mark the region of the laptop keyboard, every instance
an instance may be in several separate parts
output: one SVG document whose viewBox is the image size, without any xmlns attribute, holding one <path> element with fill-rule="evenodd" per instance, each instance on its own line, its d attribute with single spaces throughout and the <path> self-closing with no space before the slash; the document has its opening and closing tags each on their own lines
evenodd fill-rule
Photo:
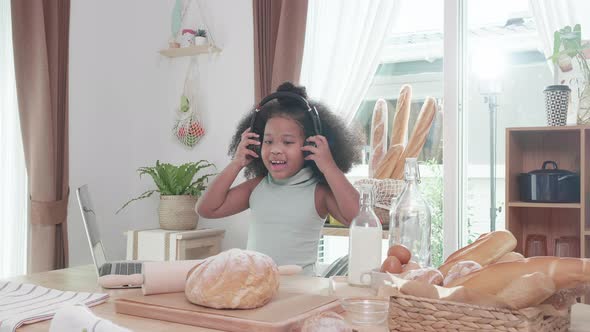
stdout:
<svg viewBox="0 0 590 332">
<path fill-rule="evenodd" d="M 107 263 L 103 264 L 99 270 L 99 276 L 102 276 L 110 274 L 123 275 L 139 274 L 142 270 L 142 263 L 126 262 L 119 262 L 115 263 Z M 114 265 L 114 270 L 111 274 L 111 272 L 113 265 Z"/>
</svg>

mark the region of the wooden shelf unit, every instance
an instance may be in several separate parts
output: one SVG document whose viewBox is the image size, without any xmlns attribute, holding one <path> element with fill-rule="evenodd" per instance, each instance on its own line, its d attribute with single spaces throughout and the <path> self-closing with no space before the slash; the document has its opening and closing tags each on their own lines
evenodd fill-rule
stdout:
<svg viewBox="0 0 590 332">
<path fill-rule="evenodd" d="M 514 234 L 518 241 L 516 251 L 524 254 L 527 236 L 531 234 L 541 234 L 546 236 L 547 250 L 547 255 L 554 255 L 554 247 L 555 239 L 562 236 L 577 236 L 580 240 L 580 256 L 590 258 L 590 126 L 564 126 L 562 127 L 541 127 L 507 128 L 506 133 L 506 197 L 507 201 L 506 222 L 506 228 Z M 533 203 L 521 201 L 519 192 L 518 175 L 524 173 L 541 168 L 545 160 L 552 160 L 556 162 L 559 168 L 576 172 L 580 174 L 580 203 Z"/>
<path fill-rule="evenodd" d="M 510 207 L 516 207 L 539 208 L 553 208 L 574 209 L 578 209 L 581 207 L 581 203 L 541 203 L 527 202 L 517 201 L 515 202 L 509 202 L 508 205 Z"/>
</svg>

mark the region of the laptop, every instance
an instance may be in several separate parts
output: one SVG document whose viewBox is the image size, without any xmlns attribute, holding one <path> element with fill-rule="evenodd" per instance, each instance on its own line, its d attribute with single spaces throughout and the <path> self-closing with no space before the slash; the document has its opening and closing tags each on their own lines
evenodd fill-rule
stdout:
<svg viewBox="0 0 590 332">
<path fill-rule="evenodd" d="M 96 215 L 88 190 L 88 185 L 83 185 L 76 190 L 77 197 L 81 211 L 82 219 L 90 248 L 91 254 L 101 286 L 108 288 L 136 288 L 141 287 L 143 278 L 141 276 L 143 265 L 141 261 L 108 261 L 99 233 Z"/>
</svg>

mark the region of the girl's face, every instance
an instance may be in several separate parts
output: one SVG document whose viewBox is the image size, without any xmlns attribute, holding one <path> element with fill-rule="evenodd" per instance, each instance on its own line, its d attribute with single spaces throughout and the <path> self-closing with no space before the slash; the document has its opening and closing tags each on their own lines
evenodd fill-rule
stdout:
<svg viewBox="0 0 590 332">
<path fill-rule="evenodd" d="M 297 121 L 286 117 L 272 117 L 266 123 L 261 151 L 263 162 L 265 166 L 273 178 L 278 179 L 284 179 L 292 176 L 302 169 L 305 160 L 301 149 L 305 139 L 304 132 Z"/>
</svg>

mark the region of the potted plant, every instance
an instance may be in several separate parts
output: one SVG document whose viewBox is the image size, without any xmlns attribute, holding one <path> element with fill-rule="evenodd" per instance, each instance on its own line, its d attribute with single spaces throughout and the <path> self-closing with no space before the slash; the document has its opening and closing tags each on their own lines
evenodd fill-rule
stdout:
<svg viewBox="0 0 590 332">
<path fill-rule="evenodd" d="M 134 198 L 125 203 L 117 212 L 118 213 L 132 202 L 152 196 L 156 192 L 160 193 L 159 214 L 159 221 L 161 229 L 172 230 L 188 230 L 196 228 L 198 220 L 198 215 L 195 210 L 195 206 L 199 196 L 206 188 L 209 177 L 216 174 L 206 174 L 194 179 L 198 172 L 210 167 L 215 167 L 213 164 L 205 160 L 201 160 L 197 162 L 190 162 L 177 166 L 167 163 L 160 163 L 158 159 L 155 166 L 140 167 L 138 170 L 140 177 L 145 174 L 150 175 L 156 185 L 157 189 L 149 190 Z"/>
<path fill-rule="evenodd" d="M 570 78 L 569 82 L 572 87 L 572 91 L 578 91 L 574 98 L 574 106 L 577 105 L 577 124 L 584 125 L 590 124 L 590 67 L 587 61 L 587 55 L 590 48 L 590 43 L 583 44 L 581 37 L 581 28 L 580 24 L 576 24 L 573 28 L 571 26 L 567 26 L 559 30 L 554 32 L 554 48 L 552 56 L 550 58 L 557 67 L 564 73 L 572 71 L 574 68 L 572 61 L 576 61 L 578 70 L 577 77 Z M 565 81 L 560 82 L 565 84 Z"/>
<path fill-rule="evenodd" d="M 195 35 L 195 45 L 206 45 L 207 43 L 207 35 L 206 30 L 202 29 L 198 29 Z"/>
</svg>

